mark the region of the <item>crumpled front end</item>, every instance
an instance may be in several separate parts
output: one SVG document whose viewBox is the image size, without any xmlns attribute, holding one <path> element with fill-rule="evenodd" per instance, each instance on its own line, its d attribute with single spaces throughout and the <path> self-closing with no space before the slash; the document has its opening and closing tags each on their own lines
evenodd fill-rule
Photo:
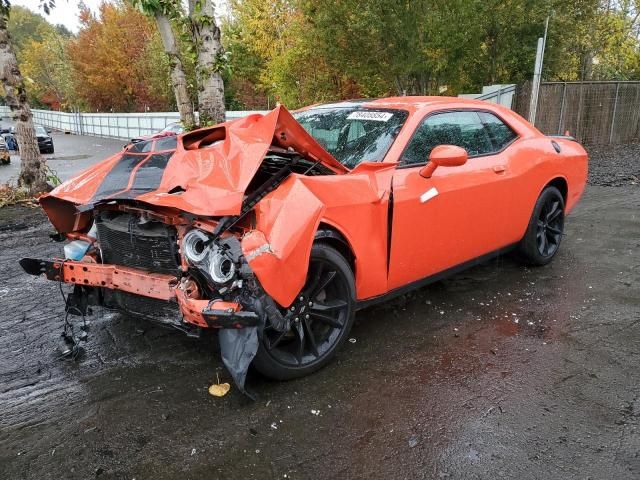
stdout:
<svg viewBox="0 0 640 480">
<path fill-rule="evenodd" d="M 42 275 L 51 280 L 75 286 L 66 301 L 67 314 L 85 316 L 94 305 L 145 318 L 196 336 L 204 328 L 231 330 L 250 329 L 243 333 L 223 332 L 220 337 L 223 360 L 242 391 L 247 368 L 258 347 L 257 338 L 268 317 L 273 327 L 288 328 L 284 317 L 274 300 L 265 292 L 243 254 L 241 228 L 221 235 L 213 234 L 220 222 L 189 219 L 183 216 L 166 216 L 151 210 L 144 210 L 117 204 L 93 211 L 94 223 L 89 232 L 69 234 L 71 241 L 65 245 L 66 258 L 49 260 L 26 258 L 20 262 L 26 273 Z"/>
<path fill-rule="evenodd" d="M 232 123 L 183 135 L 140 142 L 64 184 L 39 200 L 63 241 L 66 237 L 65 258 L 49 260 L 26 258 L 20 262 L 26 272 L 75 286 L 67 301 L 67 314 L 85 315 L 93 304 L 148 318 L 195 335 L 202 328 L 222 328 L 220 338 L 223 360 L 243 392 L 245 371 L 258 348 L 258 336 L 268 319 L 270 327 L 285 332 L 291 325 L 287 311 L 305 281 L 310 249 L 325 205 L 299 179 L 307 175 L 331 175 L 347 171 L 314 141 L 283 107 L 279 107 L 268 115 L 251 117 Z"/>
</svg>

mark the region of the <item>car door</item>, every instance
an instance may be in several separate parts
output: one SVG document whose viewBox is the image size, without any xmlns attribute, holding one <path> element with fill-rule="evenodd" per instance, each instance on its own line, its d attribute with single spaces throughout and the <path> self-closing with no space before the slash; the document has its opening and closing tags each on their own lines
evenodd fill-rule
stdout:
<svg viewBox="0 0 640 480">
<path fill-rule="evenodd" d="M 504 240 L 510 216 L 509 201 L 510 172 L 503 152 L 505 141 L 500 144 L 494 140 L 496 136 L 482 119 L 480 112 L 472 110 L 434 112 L 427 116 L 416 129 L 403 154 L 393 178 L 393 204 L 388 283 L 389 289 L 397 288 L 469 261 L 505 246 Z M 419 174 L 434 146 L 443 144 L 455 145 L 466 149 L 469 157 L 465 165 L 454 167 L 438 167 L 430 178 L 424 178 Z M 511 131 L 511 142 L 517 136 Z"/>
</svg>

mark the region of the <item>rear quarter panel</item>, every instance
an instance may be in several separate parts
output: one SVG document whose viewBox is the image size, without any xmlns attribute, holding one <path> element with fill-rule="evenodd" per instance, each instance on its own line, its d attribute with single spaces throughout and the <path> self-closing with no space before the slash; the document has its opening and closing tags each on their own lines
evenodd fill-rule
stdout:
<svg viewBox="0 0 640 480">
<path fill-rule="evenodd" d="M 563 139 L 554 139 L 540 135 L 528 138 L 519 139 L 509 149 L 509 166 L 513 181 L 512 196 L 508 201 L 508 207 L 512 213 L 513 228 L 509 230 L 511 235 L 510 242 L 517 242 L 523 237 L 538 197 L 544 188 L 551 182 L 557 179 L 563 179 L 567 185 L 566 210 L 567 214 L 575 207 L 583 192 L 586 184 L 588 165 L 588 157 L 585 149 L 576 142 Z M 558 154 L 554 148 L 552 141 L 557 143 L 561 150 Z"/>
</svg>

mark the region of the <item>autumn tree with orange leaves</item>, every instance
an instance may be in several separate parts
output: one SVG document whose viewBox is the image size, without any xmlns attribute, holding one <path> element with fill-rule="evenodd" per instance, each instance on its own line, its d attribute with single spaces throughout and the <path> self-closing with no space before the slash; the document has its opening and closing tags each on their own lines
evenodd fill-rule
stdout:
<svg viewBox="0 0 640 480">
<path fill-rule="evenodd" d="M 88 110 L 129 112 L 134 111 L 164 111 L 171 109 L 173 105 L 168 73 L 169 67 L 167 59 L 163 53 L 161 41 L 156 28 L 151 20 L 126 3 L 113 4 L 103 3 L 95 17 L 86 7 L 81 10 L 81 27 L 77 38 L 70 40 L 68 47 L 69 56 L 74 71 L 76 95 L 84 102 Z"/>
</svg>

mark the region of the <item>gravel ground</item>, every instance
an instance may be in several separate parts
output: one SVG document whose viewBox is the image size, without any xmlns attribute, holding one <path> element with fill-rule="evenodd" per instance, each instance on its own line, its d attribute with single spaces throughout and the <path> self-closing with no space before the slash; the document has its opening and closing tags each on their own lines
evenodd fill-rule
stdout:
<svg viewBox="0 0 640 480">
<path fill-rule="evenodd" d="M 227 382 L 213 335 L 196 340 L 145 322 L 102 312 L 91 317 L 86 353 L 79 361 L 60 360 L 55 351 L 62 325 L 63 306 L 57 284 L 23 274 L 16 261 L 24 255 L 58 255 L 62 246 L 49 240 L 50 227 L 39 210 L 20 207 L 0 209 L 0 305 L 0 478 L 12 479 L 141 479 L 334 478 L 429 479 L 433 478 L 638 479 L 640 473 L 640 188 L 617 171 L 638 172 L 637 146 L 610 151 L 609 158 L 595 149 L 591 185 L 567 222 L 565 239 L 557 258 L 545 268 L 527 269 L 506 256 L 393 301 L 358 313 L 351 338 L 332 364 L 310 377 L 285 383 L 270 382 L 252 373 L 248 381 L 261 398 L 251 403 L 234 389 L 224 398 L 212 398 L 206 390 L 217 374 Z"/>
<path fill-rule="evenodd" d="M 586 147 L 590 155 L 589 174 L 588 181 L 590 185 L 612 186 L 635 185 L 640 185 L 640 144 L 631 144 L 627 145 L 615 145 L 593 146 Z"/>
</svg>

